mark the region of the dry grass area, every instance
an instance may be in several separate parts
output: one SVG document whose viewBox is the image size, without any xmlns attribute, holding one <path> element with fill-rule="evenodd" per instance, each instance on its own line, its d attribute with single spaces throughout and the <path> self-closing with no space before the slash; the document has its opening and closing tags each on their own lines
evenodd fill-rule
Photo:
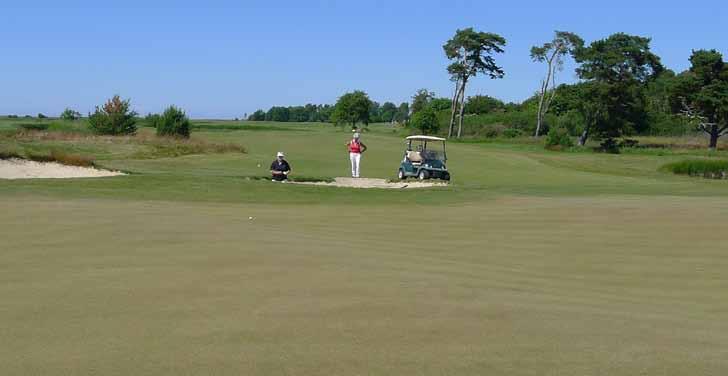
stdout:
<svg viewBox="0 0 728 376">
<path fill-rule="evenodd" d="M 135 135 L 119 136 L 96 135 L 86 132 L 65 132 L 18 129 L 13 131 L 0 133 L 1 137 L 18 143 L 27 143 L 35 145 L 42 145 L 46 143 L 99 146 L 108 148 L 114 145 L 127 145 L 144 147 L 144 149 L 134 152 L 131 158 L 139 159 L 165 157 L 172 157 L 195 154 L 246 153 L 245 146 L 229 142 L 211 142 L 203 138 L 195 138 L 161 137 L 146 129 L 141 131 Z"/>
<path fill-rule="evenodd" d="M 708 141 L 707 136 L 700 134 L 679 137 L 673 136 L 674 137 L 646 136 L 634 137 L 639 143 L 637 147 L 642 148 L 678 149 L 699 150 L 707 149 Z M 728 141 L 720 138 L 717 149 L 723 151 L 728 150 Z"/>
<path fill-rule="evenodd" d="M 27 160 L 44 163 L 53 162 L 63 165 L 83 167 L 94 167 L 94 160 L 92 157 L 68 153 L 58 150 L 52 150 L 48 153 L 39 154 L 37 153 L 21 153 L 14 151 L 10 151 L 0 150 L 0 160 L 7 160 L 12 159 L 23 160 Z"/>
</svg>

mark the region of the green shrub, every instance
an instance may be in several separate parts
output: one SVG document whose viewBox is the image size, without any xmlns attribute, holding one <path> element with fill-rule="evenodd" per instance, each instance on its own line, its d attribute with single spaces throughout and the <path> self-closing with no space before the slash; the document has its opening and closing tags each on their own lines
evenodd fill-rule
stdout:
<svg viewBox="0 0 728 376">
<path fill-rule="evenodd" d="M 639 141 L 634 139 L 624 139 L 619 142 L 618 146 L 621 148 L 634 148 L 639 146 Z"/>
<path fill-rule="evenodd" d="M 559 150 L 569 148 L 574 146 L 573 141 L 570 136 L 567 128 L 561 127 L 552 127 L 549 131 L 546 137 L 545 142 L 545 148 L 553 150 Z"/>
<path fill-rule="evenodd" d="M 436 113 L 433 108 L 428 106 L 414 114 L 410 122 L 410 126 L 417 129 L 424 135 L 437 133 L 439 129 L 439 125 Z"/>
<path fill-rule="evenodd" d="M 568 111 L 562 115 L 557 118 L 556 122 L 556 126 L 559 127 L 566 128 L 571 136 L 575 136 L 579 135 L 583 132 L 584 124 L 584 120 L 582 115 L 575 111 Z"/>
<path fill-rule="evenodd" d="M 88 120 L 90 128 L 97 134 L 112 135 L 127 135 L 136 133 L 136 113 L 130 110 L 130 100 L 123 100 L 117 95 L 105 103 L 101 108 L 97 106 L 94 113 L 90 115 Z"/>
<path fill-rule="evenodd" d="M 24 130 L 35 131 L 41 131 L 46 130 L 50 127 L 48 123 L 21 123 L 17 125 Z"/>
<path fill-rule="evenodd" d="M 47 118 L 47 116 L 41 113 L 38 113 L 37 118 L 42 119 Z"/>
<path fill-rule="evenodd" d="M 503 136 L 507 138 L 515 138 L 520 136 L 524 133 L 520 129 L 512 128 L 508 128 L 503 131 Z"/>
<path fill-rule="evenodd" d="M 692 160 L 685 160 L 668 164 L 661 169 L 677 174 L 696 176 L 702 176 L 708 178 L 724 178 L 728 177 L 728 160 L 719 160 L 697 159 Z"/>
<path fill-rule="evenodd" d="M 76 120 L 80 118 L 81 117 L 80 113 L 70 108 L 66 108 L 60 115 L 60 119 L 70 121 Z"/>
<path fill-rule="evenodd" d="M 597 151 L 612 154 L 619 154 L 620 152 L 620 146 L 614 138 L 606 138 L 601 142 L 599 147 L 595 150 Z"/>
<path fill-rule="evenodd" d="M 474 115 L 465 115 L 463 119 L 463 136 L 468 136 L 483 137 L 487 134 L 492 134 L 493 129 L 486 129 L 490 127 L 502 128 L 497 136 L 501 136 L 502 131 L 508 128 L 518 129 L 525 134 L 534 134 L 536 123 L 536 111 L 527 110 L 527 111 L 508 110 L 504 112 L 501 111 L 484 114 Z M 448 129 L 451 114 L 449 110 L 444 110 L 437 113 L 438 118 L 441 129 Z M 556 124 L 557 118 L 551 114 L 547 114 L 544 124 Z"/>
<path fill-rule="evenodd" d="M 504 125 L 498 124 L 491 124 L 487 125 L 481 126 L 476 135 L 477 136 L 489 138 L 496 138 L 502 136 L 506 128 Z"/>
<path fill-rule="evenodd" d="M 175 136 L 189 138 L 190 136 L 190 122 L 183 110 L 180 109 L 174 106 L 170 106 L 163 113 L 157 123 L 157 135 L 162 136 Z"/>
<path fill-rule="evenodd" d="M 678 115 L 671 115 L 659 113 L 650 115 L 650 123 L 649 134 L 657 136 L 682 136 L 694 133 L 696 129 L 695 128 L 686 117 Z"/>
</svg>

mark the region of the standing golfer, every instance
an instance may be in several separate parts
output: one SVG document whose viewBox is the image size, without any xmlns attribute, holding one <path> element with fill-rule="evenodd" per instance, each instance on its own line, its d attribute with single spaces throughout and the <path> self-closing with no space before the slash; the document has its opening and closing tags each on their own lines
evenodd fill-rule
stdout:
<svg viewBox="0 0 728 376">
<path fill-rule="evenodd" d="M 285 160 L 285 156 L 282 152 L 278 152 L 276 158 L 271 165 L 270 170 L 272 177 L 272 181 L 285 182 L 291 170 L 289 163 Z"/>
<path fill-rule="evenodd" d="M 360 163 L 361 155 L 367 150 L 367 146 L 360 141 L 360 134 L 357 132 L 355 132 L 351 141 L 349 141 L 346 145 L 348 148 L 350 158 L 351 166 L 351 172 L 353 178 L 360 178 Z"/>
</svg>

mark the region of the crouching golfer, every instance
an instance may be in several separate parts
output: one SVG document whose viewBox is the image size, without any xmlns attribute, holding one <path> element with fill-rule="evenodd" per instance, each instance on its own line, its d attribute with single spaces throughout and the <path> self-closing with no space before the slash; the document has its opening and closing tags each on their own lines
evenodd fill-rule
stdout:
<svg viewBox="0 0 728 376">
<path fill-rule="evenodd" d="M 284 159 L 285 155 L 281 152 L 277 152 L 277 158 L 272 163 L 270 169 L 272 177 L 272 181 L 286 182 L 287 177 L 291 170 L 289 163 Z"/>
<path fill-rule="evenodd" d="M 346 144 L 348 148 L 350 158 L 351 166 L 351 172 L 353 178 L 360 178 L 360 165 L 361 155 L 367 150 L 367 146 L 363 144 L 360 140 L 360 135 L 358 132 L 353 134 L 353 139 Z"/>
</svg>

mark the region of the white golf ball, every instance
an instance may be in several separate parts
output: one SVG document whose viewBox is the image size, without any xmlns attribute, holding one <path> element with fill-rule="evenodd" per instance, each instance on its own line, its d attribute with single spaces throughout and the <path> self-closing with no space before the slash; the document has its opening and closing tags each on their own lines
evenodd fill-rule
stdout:
<svg viewBox="0 0 728 376">
<path fill-rule="evenodd" d="M 251 215 L 249 218 L 249 220 L 253 220 L 254 219 Z"/>
</svg>

